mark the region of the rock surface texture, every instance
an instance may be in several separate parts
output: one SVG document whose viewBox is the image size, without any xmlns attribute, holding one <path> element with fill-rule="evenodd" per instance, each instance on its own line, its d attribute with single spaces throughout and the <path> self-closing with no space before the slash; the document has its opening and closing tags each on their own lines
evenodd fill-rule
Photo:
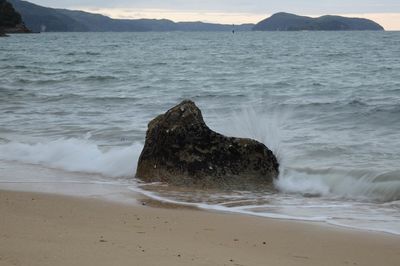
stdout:
<svg viewBox="0 0 400 266">
<path fill-rule="evenodd" d="M 263 144 L 251 139 L 227 137 L 213 131 L 205 124 L 200 110 L 193 101 L 185 100 L 165 113 L 158 116 L 149 123 L 144 147 L 139 159 L 136 177 L 146 182 L 165 182 L 170 184 L 213 188 L 238 189 L 252 189 L 271 185 L 272 181 L 278 176 L 279 164 L 273 153 Z"/>
</svg>

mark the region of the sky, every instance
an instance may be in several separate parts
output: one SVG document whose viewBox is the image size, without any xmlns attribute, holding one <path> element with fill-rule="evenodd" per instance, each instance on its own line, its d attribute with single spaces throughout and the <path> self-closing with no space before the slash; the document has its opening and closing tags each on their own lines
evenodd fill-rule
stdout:
<svg viewBox="0 0 400 266">
<path fill-rule="evenodd" d="M 256 23 L 274 13 L 283 11 L 302 15 L 313 16 L 313 17 L 327 14 L 369 18 L 379 23 L 387 30 L 400 30 L 400 0 L 246 0 L 136 0 L 26 0 L 36 4 L 50 7 L 74 9 L 103 14 L 115 18 L 135 19 L 140 18 L 154 18 L 159 19 L 164 18 L 176 21 L 199 21 L 232 24 L 252 23 Z"/>
</svg>

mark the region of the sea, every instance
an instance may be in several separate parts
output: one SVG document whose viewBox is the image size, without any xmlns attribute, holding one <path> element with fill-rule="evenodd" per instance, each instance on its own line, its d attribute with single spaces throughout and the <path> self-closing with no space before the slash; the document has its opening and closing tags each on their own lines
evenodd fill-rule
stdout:
<svg viewBox="0 0 400 266">
<path fill-rule="evenodd" d="M 133 192 L 165 202 L 194 206 L 203 209 L 280 219 L 288 219 L 323 223 L 366 231 L 376 231 L 400 235 L 400 32 L 235 32 L 148 32 L 144 33 L 61 33 L 23 34 L 0 39 L 0 188 L 123 200 L 131 200 Z M 277 156 L 280 164 L 280 174 L 272 191 L 225 191 L 182 188 L 160 183 L 145 184 L 135 179 L 137 161 L 143 147 L 148 121 L 185 99 L 192 99 L 202 111 L 206 123 L 214 130 L 229 136 L 253 138 L 266 144 Z"/>
</svg>

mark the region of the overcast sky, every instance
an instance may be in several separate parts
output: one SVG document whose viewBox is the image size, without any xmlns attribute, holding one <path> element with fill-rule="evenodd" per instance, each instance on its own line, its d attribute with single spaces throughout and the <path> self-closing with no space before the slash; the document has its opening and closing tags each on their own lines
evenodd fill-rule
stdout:
<svg viewBox="0 0 400 266">
<path fill-rule="evenodd" d="M 66 0 L 27 0 L 43 6 L 62 8 L 77 9 L 104 14 L 116 18 L 166 18 L 178 21 L 195 21 L 199 20 L 209 22 L 232 23 L 236 24 L 249 22 L 254 23 L 274 13 L 282 11 L 305 15 L 315 16 L 327 14 L 333 14 L 371 18 L 381 24 L 387 29 L 400 30 L 400 0 L 283 0 L 174 0 Z"/>
</svg>

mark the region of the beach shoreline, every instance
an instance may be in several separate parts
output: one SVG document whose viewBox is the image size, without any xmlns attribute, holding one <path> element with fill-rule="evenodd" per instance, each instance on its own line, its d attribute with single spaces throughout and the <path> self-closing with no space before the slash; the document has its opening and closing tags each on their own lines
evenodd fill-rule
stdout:
<svg viewBox="0 0 400 266">
<path fill-rule="evenodd" d="M 125 204 L 94 198 L 87 198 L 38 193 L 0 190 L 0 265 L 236 265 L 379 265 L 384 261 L 386 265 L 398 265 L 400 258 L 400 236 L 329 226 L 318 223 L 272 219 L 235 214 L 214 212 L 157 203 L 153 201 L 139 200 L 137 204 Z"/>
</svg>

